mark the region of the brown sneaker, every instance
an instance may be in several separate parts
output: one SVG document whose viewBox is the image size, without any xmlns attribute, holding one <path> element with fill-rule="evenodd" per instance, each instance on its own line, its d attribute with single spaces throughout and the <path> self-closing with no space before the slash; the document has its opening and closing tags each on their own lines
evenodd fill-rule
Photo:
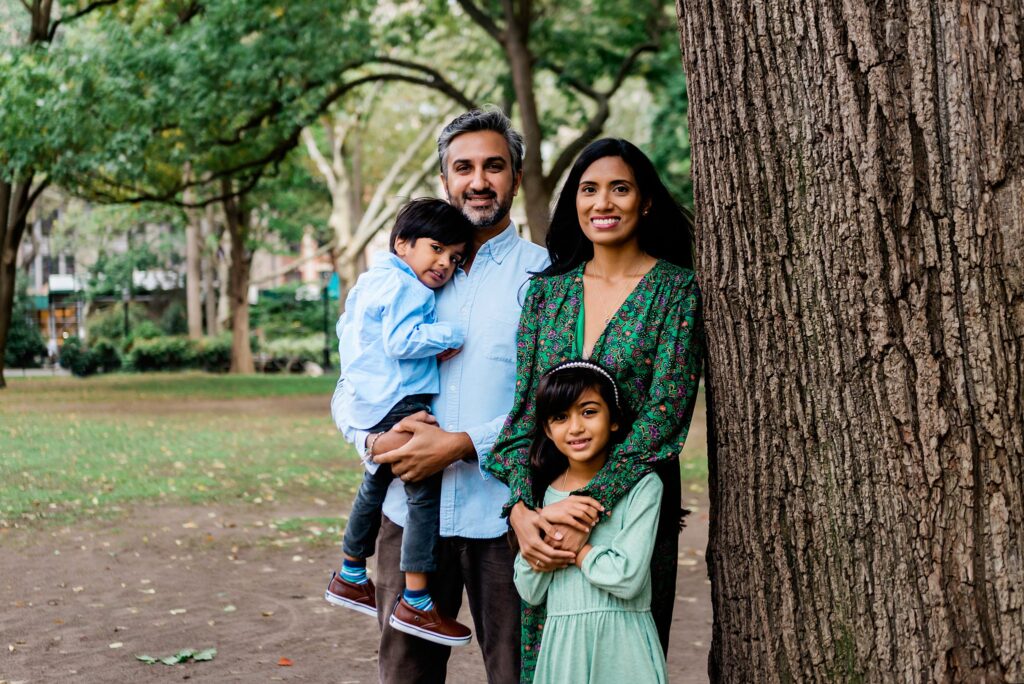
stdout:
<svg viewBox="0 0 1024 684">
<path fill-rule="evenodd" d="M 375 588 L 373 583 L 369 578 L 365 584 L 358 584 L 346 581 L 338 573 L 334 572 L 324 596 L 327 601 L 335 605 L 345 607 L 372 616 L 377 617 L 377 609 L 375 597 Z"/>
<path fill-rule="evenodd" d="M 417 610 L 408 604 L 404 599 L 400 597 L 389 620 L 390 626 L 399 631 L 436 643 L 447 646 L 462 646 L 470 643 L 472 634 L 470 629 L 453 619 L 440 615 L 435 607 L 428 611 Z"/>
</svg>

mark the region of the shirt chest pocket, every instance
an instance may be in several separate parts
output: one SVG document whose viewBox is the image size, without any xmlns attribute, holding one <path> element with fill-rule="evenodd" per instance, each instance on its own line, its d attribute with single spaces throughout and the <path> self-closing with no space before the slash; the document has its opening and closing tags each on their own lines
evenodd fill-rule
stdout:
<svg viewBox="0 0 1024 684">
<path fill-rule="evenodd" d="M 518 320 L 513 321 L 504 319 L 490 318 L 485 321 L 486 328 L 481 336 L 482 351 L 485 358 L 514 365 L 516 361 L 516 334 L 518 326 Z"/>
</svg>

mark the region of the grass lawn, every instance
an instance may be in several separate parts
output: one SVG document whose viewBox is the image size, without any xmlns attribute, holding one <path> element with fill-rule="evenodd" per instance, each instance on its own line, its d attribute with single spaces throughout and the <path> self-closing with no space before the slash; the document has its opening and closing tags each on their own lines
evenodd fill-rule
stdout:
<svg viewBox="0 0 1024 684">
<path fill-rule="evenodd" d="M 335 383 L 334 377 L 311 378 L 292 376 L 230 376 L 189 373 L 181 374 L 118 374 L 87 379 L 63 378 L 9 378 L 7 390 L 0 391 L 0 527 L 22 526 L 30 521 L 70 521 L 80 517 L 117 515 L 129 503 L 277 502 L 329 500 L 332 506 L 354 494 L 361 476 L 357 455 L 341 438 L 329 417 L 329 399 Z M 707 478 L 703 393 L 681 462 L 681 472 L 691 491 L 699 491 Z M 307 521 L 307 527 L 336 528 L 336 519 Z"/>
<path fill-rule="evenodd" d="M 196 503 L 233 500 L 258 503 L 297 497 L 341 499 L 355 490 L 361 473 L 356 455 L 343 441 L 329 417 L 329 401 L 335 379 L 280 376 L 231 377 L 191 373 L 179 374 L 115 375 L 84 380 L 57 378 L 12 379 L 0 399 L 0 525 L 9 526 L 38 518 L 62 520 L 115 513 L 127 502 L 161 502 Z"/>
</svg>

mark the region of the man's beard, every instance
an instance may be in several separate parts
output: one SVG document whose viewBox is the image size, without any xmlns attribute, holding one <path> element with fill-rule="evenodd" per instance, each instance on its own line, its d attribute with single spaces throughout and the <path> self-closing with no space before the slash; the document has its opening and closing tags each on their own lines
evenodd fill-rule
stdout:
<svg viewBox="0 0 1024 684">
<path fill-rule="evenodd" d="M 498 206 L 493 209 L 478 209 L 468 206 L 468 201 L 473 197 L 487 197 L 496 198 L 498 194 L 492 191 L 487 193 L 477 193 L 473 195 L 462 194 L 462 204 L 458 208 L 475 227 L 479 228 L 492 226 L 500 222 L 509 212 L 513 202 L 514 196 L 511 192 L 503 202 L 499 202 Z"/>
</svg>

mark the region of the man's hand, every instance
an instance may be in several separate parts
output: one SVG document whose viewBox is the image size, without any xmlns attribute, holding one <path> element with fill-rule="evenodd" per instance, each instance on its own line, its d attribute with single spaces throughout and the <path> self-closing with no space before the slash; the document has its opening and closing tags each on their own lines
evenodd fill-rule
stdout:
<svg viewBox="0 0 1024 684">
<path fill-rule="evenodd" d="M 423 411 L 403 419 L 390 430 L 398 435 L 411 434 L 411 438 L 403 445 L 387 451 L 381 450 L 390 446 L 388 443 L 375 444 L 373 450 L 379 454 L 374 457 L 374 462 L 390 465 L 394 474 L 406 482 L 416 482 L 439 472 L 453 462 L 475 454 L 475 448 L 467 433 L 461 432 L 447 432 L 438 427 L 434 418 Z M 379 438 L 381 442 L 391 434 L 385 433 Z"/>
<path fill-rule="evenodd" d="M 368 460 L 375 462 L 374 454 L 380 454 L 397 449 L 411 440 L 413 434 L 409 431 L 397 431 L 397 425 L 390 430 L 382 433 L 373 433 L 367 437 L 366 444 L 372 446 L 372 453 L 367 452 Z M 425 422 L 430 424 L 437 425 L 437 419 L 426 411 L 420 411 L 409 416 L 403 420 Z"/>
<path fill-rule="evenodd" d="M 511 509 L 510 522 L 518 540 L 520 551 L 525 559 L 538 571 L 550 571 L 565 567 L 573 563 L 575 556 L 574 552 L 554 548 L 542 538 L 541 532 L 554 541 L 561 539 L 560 533 L 537 512 L 529 509 L 520 501 Z"/>
</svg>

